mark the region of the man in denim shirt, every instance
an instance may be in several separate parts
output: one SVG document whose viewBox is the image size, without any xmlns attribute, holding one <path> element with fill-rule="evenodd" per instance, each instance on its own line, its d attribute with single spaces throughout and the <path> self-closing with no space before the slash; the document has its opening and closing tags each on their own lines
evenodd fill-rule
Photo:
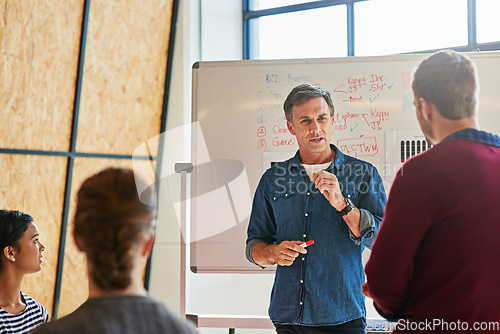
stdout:
<svg viewBox="0 0 500 334">
<path fill-rule="evenodd" d="M 330 95 L 326 90 L 310 84 L 303 84 L 294 88 L 287 97 L 284 106 L 288 129 L 297 139 L 299 150 L 292 159 L 277 164 L 264 173 L 256 191 L 248 231 L 246 255 L 248 260 L 262 267 L 277 265 L 269 312 L 278 333 L 365 333 L 366 315 L 364 299 L 360 289 L 364 281 L 362 254 L 365 247 L 370 247 L 383 216 L 386 199 L 383 183 L 375 167 L 368 163 L 344 154 L 330 143 L 333 126 L 334 107 Z M 307 240 L 315 240 L 314 244 L 306 249 L 300 245 Z"/>
</svg>

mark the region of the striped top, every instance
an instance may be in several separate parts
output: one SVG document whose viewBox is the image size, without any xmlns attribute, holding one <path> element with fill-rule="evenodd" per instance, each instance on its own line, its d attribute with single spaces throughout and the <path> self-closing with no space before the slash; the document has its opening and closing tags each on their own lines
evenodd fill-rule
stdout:
<svg viewBox="0 0 500 334">
<path fill-rule="evenodd" d="M 21 295 L 26 304 L 26 308 L 19 314 L 11 314 L 0 308 L 0 334 L 21 334 L 28 333 L 40 324 L 49 321 L 48 313 L 45 307 L 32 298 L 21 292 Z"/>
</svg>

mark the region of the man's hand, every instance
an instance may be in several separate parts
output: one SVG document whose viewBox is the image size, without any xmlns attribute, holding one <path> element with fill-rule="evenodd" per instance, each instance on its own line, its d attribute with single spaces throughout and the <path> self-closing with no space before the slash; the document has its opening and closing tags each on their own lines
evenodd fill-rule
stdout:
<svg viewBox="0 0 500 334">
<path fill-rule="evenodd" d="M 363 295 L 364 295 L 369 298 L 370 298 L 374 299 L 371 296 L 370 292 L 369 291 L 368 283 L 364 283 L 361 288 Z"/>
<path fill-rule="evenodd" d="M 270 266 L 276 264 L 283 266 L 289 266 L 292 264 L 299 254 L 306 254 L 307 250 L 303 247 L 299 245 L 304 241 L 284 241 L 279 244 L 268 244 L 264 242 L 260 242 L 255 245 L 252 250 L 252 257 L 254 262 L 264 267 Z"/>
<path fill-rule="evenodd" d="M 312 180 L 315 184 L 315 186 L 325 197 L 330 203 L 337 211 L 341 211 L 346 205 L 344 197 L 341 192 L 338 180 L 335 175 L 323 170 L 312 174 Z"/>
<path fill-rule="evenodd" d="M 339 183 L 335 175 L 323 170 L 312 174 L 312 180 L 315 184 L 316 187 L 336 210 L 340 211 L 347 206 L 344 196 L 341 192 Z M 360 212 L 358 208 L 354 208 L 350 213 L 344 216 L 344 220 L 356 238 L 361 238 L 360 223 Z"/>
</svg>

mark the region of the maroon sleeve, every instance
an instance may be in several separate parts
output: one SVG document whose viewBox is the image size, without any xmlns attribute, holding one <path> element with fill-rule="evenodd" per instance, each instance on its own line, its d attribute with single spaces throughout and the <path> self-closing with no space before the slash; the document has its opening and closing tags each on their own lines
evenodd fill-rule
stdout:
<svg viewBox="0 0 500 334">
<path fill-rule="evenodd" d="M 424 168 L 409 168 L 403 167 L 398 173 L 390 192 L 384 218 L 377 236 L 374 242 L 369 260 L 365 268 L 369 290 L 378 311 L 387 318 L 404 318 L 406 303 L 409 296 L 413 271 L 413 259 L 433 219 L 436 208 L 436 194 L 429 191 L 433 178 Z"/>
</svg>

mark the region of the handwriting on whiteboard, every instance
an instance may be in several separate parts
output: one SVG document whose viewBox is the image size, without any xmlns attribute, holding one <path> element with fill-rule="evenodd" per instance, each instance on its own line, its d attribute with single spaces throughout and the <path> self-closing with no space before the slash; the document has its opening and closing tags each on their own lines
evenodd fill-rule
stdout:
<svg viewBox="0 0 500 334">
<path fill-rule="evenodd" d="M 377 141 L 378 134 L 372 132 L 382 130 L 387 122 L 391 119 L 390 105 L 387 101 L 392 101 L 395 91 L 393 78 L 385 73 L 376 71 L 365 73 L 351 73 L 343 78 L 339 76 L 340 81 L 328 88 L 334 101 L 335 110 L 333 127 L 334 131 L 333 140 L 338 139 L 338 147 L 347 154 L 359 157 L 376 155 L 379 151 Z M 283 109 L 284 100 L 292 88 L 302 83 L 314 83 L 321 86 L 310 73 L 298 71 L 282 72 L 270 71 L 263 76 L 264 80 L 262 85 L 257 92 L 257 101 L 255 108 L 257 117 L 255 138 L 259 149 L 283 148 L 297 145 L 297 141 L 288 131 Z"/>
<path fill-rule="evenodd" d="M 379 111 L 378 112 L 376 108 L 374 109 L 370 109 L 370 113 L 363 113 L 362 115 L 367 124 L 374 130 L 376 130 L 382 128 L 382 124 L 389 119 L 389 112 L 387 111 Z"/>
<path fill-rule="evenodd" d="M 374 73 L 365 78 L 365 76 L 359 77 L 348 76 L 345 82 L 337 86 L 332 92 L 337 93 L 346 94 L 342 99 L 342 102 L 353 103 L 361 103 L 365 102 L 372 103 L 379 97 L 381 93 L 388 91 L 394 87 L 392 83 L 385 82 L 385 78 L 384 75 Z"/>
<path fill-rule="evenodd" d="M 378 147 L 376 137 L 362 137 L 358 138 L 341 139 L 337 140 L 337 147 L 344 153 L 356 157 L 370 156 L 374 156 L 378 151 Z"/>
<path fill-rule="evenodd" d="M 312 78 L 311 79 L 311 75 L 307 74 L 299 73 L 289 73 L 283 78 L 283 77 L 276 73 L 267 73 L 265 76 L 265 83 L 268 84 L 279 84 L 283 82 L 282 78 L 287 83 L 292 83 L 297 84 L 310 82 Z"/>
</svg>

